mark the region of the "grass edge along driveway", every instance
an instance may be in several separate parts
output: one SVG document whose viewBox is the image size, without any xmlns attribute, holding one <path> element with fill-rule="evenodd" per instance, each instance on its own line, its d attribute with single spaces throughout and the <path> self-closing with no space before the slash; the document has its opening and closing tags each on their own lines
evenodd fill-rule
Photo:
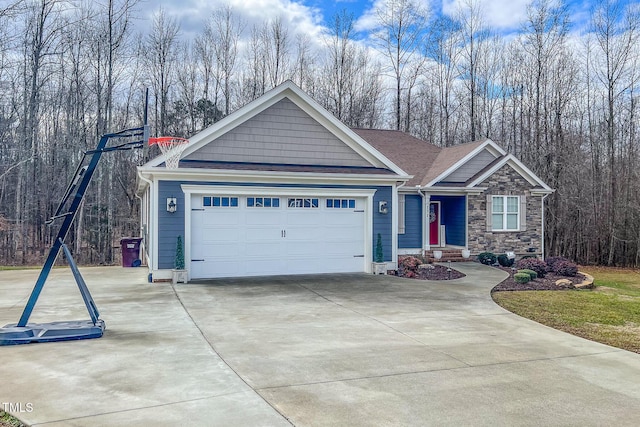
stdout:
<svg viewBox="0 0 640 427">
<path fill-rule="evenodd" d="M 630 351 L 640 354 L 640 270 L 606 267 L 585 267 L 580 269 L 595 277 L 594 289 L 555 291 L 528 291 L 492 292 L 493 300 L 502 307 L 514 313 L 553 328 L 594 341 Z"/>
</svg>

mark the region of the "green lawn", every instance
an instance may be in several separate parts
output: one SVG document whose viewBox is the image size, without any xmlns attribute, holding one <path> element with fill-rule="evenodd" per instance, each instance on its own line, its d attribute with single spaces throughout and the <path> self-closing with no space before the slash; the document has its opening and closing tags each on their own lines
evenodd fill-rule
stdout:
<svg viewBox="0 0 640 427">
<path fill-rule="evenodd" d="M 25 425 L 18 420 L 7 413 L 0 409 L 0 427 L 24 427 Z"/>
<path fill-rule="evenodd" d="M 594 276 L 596 288 L 589 290 L 494 292 L 493 297 L 498 304 L 510 311 L 548 326 L 589 339 L 634 352 L 640 353 L 640 270 L 598 267 L 584 267 L 583 271 Z"/>
</svg>

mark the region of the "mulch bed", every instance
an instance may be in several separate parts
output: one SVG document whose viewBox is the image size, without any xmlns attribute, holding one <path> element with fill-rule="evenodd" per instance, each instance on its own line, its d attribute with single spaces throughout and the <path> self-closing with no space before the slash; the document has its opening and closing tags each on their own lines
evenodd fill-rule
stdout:
<svg viewBox="0 0 640 427">
<path fill-rule="evenodd" d="M 533 280 L 525 284 L 517 283 L 513 278 L 512 270 L 509 268 L 497 267 L 510 274 L 509 277 L 497 285 L 492 290 L 492 292 L 503 291 L 514 291 L 537 290 L 563 290 L 574 289 L 574 285 L 582 283 L 585 278 L 582 274 L 578 274 L 574 277 L 561 276 L 551 272 L 546 273 L 544 277 Z M 571 281 L 573 285 L 558 286 L 555 282 L 560 279 L 567 279 Z"/>
<path fill-rule="evenodd" d="M 421 280 L 451 280 L 461 278 L 466 276 L 466 275 L 452 268 L 450 272 L 449 272 L 447 267 L 440 265 L 431 265 L 434 267 L 431 269 L 423 268 L 419 268 L 416 276 L 411 277 L 401 274 L 397 274 L 401 277 L 410 278 Z"/>
</svg>

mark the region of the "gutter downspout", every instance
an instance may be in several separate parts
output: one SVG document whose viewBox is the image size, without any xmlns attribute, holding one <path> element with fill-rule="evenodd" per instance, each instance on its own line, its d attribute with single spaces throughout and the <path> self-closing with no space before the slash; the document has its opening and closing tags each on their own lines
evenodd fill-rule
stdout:
<svg viewBox="0 0 640 427">
<path fill-rule="evenodd" d="M 392 221 L 395 220 L 392 226 L 393 235 L 392 236 L 392 260 L 394 269 L 397 269 L 398 258 L 399 242 L 399 218 L 400 212 L 398 208 L 399 204 L 399 190 L 406 185 L 407 181 L 403 181 L 398 185 L 397 183 L 394 191 L 395 197 L 393 197 L 393 213 L 395 213 L 393 216 Z"/>
<path fill-rule="evenodd" d="M 544 261 L 546 258 L 545 237 L 545 200 L 551 193 L 546 193 L 548 194 L 544 194 L 541 200 L 541 204 L 542 214 L 541 216 L 542 220 L 541 247 L 542 245 L 542 260 Z"/>
<path fill-rule="evenodd" d="M 147 264 L 150 271 L 153 271 L 152 261 L 152 257 L 149 256 L 149 247 L 151 246 L 146 238 L 144 241 L 145 245 L 145 255 L 147 260 Z M 153 192 L 149 190 L 149 213 L 148 222 L 151 223 L 152 210 L 153 202 L 152 204 Z M 142 173 L 138 170 L 138 176 L 140 179 L 148 184 L 148 188 L 151 189 L 153 184 L 152 181 L 144 177 Z M 141 208 L 140 215 L 140 219 L 141 231 L 142 233 L 142 225 L 143 213 Z M 149 229 L 149 224 L 147 224 L 147 235 L 151 236 L 152 234 Z M 135 193 L 135 196 L 141 200 L 141 206 L 143 209 L 142 203 L 143 199 Z"/>
</svg>

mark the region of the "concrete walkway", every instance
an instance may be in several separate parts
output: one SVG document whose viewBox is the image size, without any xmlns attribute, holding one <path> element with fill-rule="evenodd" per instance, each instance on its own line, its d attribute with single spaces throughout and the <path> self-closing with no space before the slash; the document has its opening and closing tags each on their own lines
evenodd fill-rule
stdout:
<svg viewBox="0 0 640 427">
<path fill-rule="evenodd" d="M 636 426 L 640 415 L 640 355 L 584 340 L 540 325 L 504 311 L 492 302 L 488 291 L 505 276 L 501 271 L 472 263 L 455 265 L 469 276 L 449 282 L 427 282 L 370 275 L 332 275 L 220 280 L 185 285 L 147 284 L 144 269 L 87 268 L 82 271 L 108 328 L 103 339 L 0 347 L 0 404 L 12 403 L 12 413 L 30 425 L 63 426 L 135 426 L 216 425 L 250 426 L 309 425 L 451 425 L 522 426 L 527 425 Z M 82 300 L 67 269 L 54 270 L 30 321 L 34 322 L 88 318 Z M 0 326 L 17 321 L 39 271 L 0 271 Z"/>
</svg>

